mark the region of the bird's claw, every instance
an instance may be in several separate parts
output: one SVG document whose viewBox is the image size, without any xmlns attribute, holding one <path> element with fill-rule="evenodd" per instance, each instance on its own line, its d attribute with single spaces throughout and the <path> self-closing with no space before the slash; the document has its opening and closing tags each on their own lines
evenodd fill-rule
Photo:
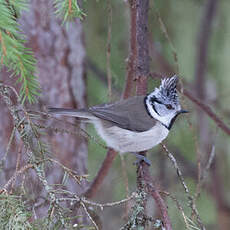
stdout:
<svg viewBox="0 0 230 230">
<path fill-rule="evenodd" d="M 146 157 L 140 154 L 136 153 L 135 153 L 137 160 L 132 164 L 137 165 L 138 165 L 143 161 L 149 166 L 151 166 L 151 164 L 150 160 Z"/>
</svg>

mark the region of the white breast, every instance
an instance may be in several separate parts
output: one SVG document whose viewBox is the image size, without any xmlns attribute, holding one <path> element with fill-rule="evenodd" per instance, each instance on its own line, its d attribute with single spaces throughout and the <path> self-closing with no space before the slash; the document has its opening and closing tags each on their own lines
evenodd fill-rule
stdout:
<svg viewBox="0 0 230 230">
<path fill-rule="evenodd" d="M 167 136 L 169 132 L 170 131 L 159 122 L 155 123 L 157 124 L 149 130 L 144 132 L 135 132 L 128 130 L 123 129 L 116 126 L 113 126 L 109 128 L 105 128 L 102 124 L 100 120 L 97 120 L 97 122 L 93 122 L 97 131 L 101 137 L 105 140 L 106 144 L 110 147 L 121 153 L 130 152 L 135 152 L 144 151 L 150 149 L 156 145 L 162 142 Z"/>
</svg>

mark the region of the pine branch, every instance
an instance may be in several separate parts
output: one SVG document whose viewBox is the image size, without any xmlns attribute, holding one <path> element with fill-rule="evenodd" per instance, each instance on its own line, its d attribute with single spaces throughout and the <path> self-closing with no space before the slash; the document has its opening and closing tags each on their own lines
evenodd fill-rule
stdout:
<svg viewBox="0 0 230 230">
<path fill-rule="evenodd" d="M 65 23 L 67 21 L 71 21 L 76 18 L 78 18 L 83 19 L 86 15 L 79 6 L 78 1 L 76 0 L 54 0 L 54 4 L 56 9 L 56 12 L 55 12 L 57 16 L 63 19 L 63 23 Z"/>
<path fill-rule="evenodd" d="M 13 118 L 15 127 L 16 127 L 22 141 L 27 150 L 29 159 L 29 163 L 32 164 L 37 176 L 43 185 L 49 197 L 50 205 L 48 212 L 49 221 L 53 221 L 50 219 L 54 219 L 53 216 L 60 221 L 63 226 L 65 226 L 66 222 L 62 211 L 62 207 L 60 207 L 58 202 L 56 198 L 56 194 L 52 192 L 53 186 L 48 183 L 45 173 L 44 168 L 45 166 L 43 162 L 45 159 L 45 154 L 48 153 L 44 143 L 41 142 L 38 131 L 34 125 L 32 121 L 24 107 L 24 106 L 19 103 L 18 99 L 16 104 L 12 102 L 11 95 L 11 89 L 15 93 L 14 89 L 6 85 L 0 84 L 0 94 L 3 98 L 4 101 L 7 106 L 12 117 Z M 21 115 L 19 112 L 19 108 L 23 112 Z M 16 92 L 16 98 L 18 96 Z M 50 217 L 52 213 L 52 218 Z"/>
<path fill-rule="evenodd" d="M 32 229 L 32 225 L 29 220 L 31 216 L 31 212 L 28 211 L 24 203 L 19 196 L 17 196 L 6 194 L 1 194 L 0 197 L 0 223 L 1 229 L 23 229 L 21 230 L 28 229 L 28 230 Z"/>
<path fill-rule="evenodd" d="M 27 99 L 31 103 L 36 102 L 36 96 L 38 96 L 40 91 L 40 86 L 36 76 L 34 74 L 36 67 L 36 60 L 33 55 L 33 53 L 30 49 L 25 47 L 26 40 L 22 32 L 19 28 L 19 24 L 16 22 L 16 18 L 21 10 L 27 9 L 27 5 L 25 0 L 13 1 L 6 0 L 8 1 L 1 1 L 0 4 L 0 60 L 1 64 L 5 66 L 12 72 L 12 76 L 18 76 L 17 83 L 21 83 L 20 96 L 22 103 Z"/>
</svg>

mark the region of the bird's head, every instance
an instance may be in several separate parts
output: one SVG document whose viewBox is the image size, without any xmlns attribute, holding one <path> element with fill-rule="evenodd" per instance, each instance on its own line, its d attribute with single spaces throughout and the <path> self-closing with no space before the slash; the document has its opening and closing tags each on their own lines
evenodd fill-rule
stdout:
<svg viewBox="0 0 230 230">
<path fill-rule="evenodd" d="M 169 129 L 171 128 L 177 116 L 182 113 L 186 113 L 187 111 L 181 109 L 181 105 L 180 105 L 178 96 L 176 88 L 178 80 L 178 78 L 175 74 L 174 76 L 170 78 L 166 78 L 161 81 L 161 85 L 146 97 L 146 104 L 148 111 L 152 117 L 156 119 Z"/>
</svg>

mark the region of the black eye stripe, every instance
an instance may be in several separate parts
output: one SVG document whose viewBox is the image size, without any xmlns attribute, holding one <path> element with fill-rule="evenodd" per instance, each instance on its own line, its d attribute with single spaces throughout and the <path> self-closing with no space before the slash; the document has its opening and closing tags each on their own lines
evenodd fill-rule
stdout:
<svg viewBox="0 0 230 230">
<path fill-rule="evenodd" d="M 159 104 L 163 104 L 163 103 L 159 101 L 156 97 L 152 97 L 151 100 L 152 103 L 157 102 Z"/>
<path fill-rule="evenodd" d="M 155 108 L 154 103 L 155 102 L 159 104 L 163 105 L 169 110 L 170 110 L 174 109 L 172 105 L 170 104 L 165 104 L 160 101 L 154 96 L 150 98 L 150 101 L 152 105 L 155 112 L 159 115 Z"/>
<path fill-rule="evenodd" d="M 159 104 L 164 104 L 158 100 L 154 100 Z"/>
</svg>

